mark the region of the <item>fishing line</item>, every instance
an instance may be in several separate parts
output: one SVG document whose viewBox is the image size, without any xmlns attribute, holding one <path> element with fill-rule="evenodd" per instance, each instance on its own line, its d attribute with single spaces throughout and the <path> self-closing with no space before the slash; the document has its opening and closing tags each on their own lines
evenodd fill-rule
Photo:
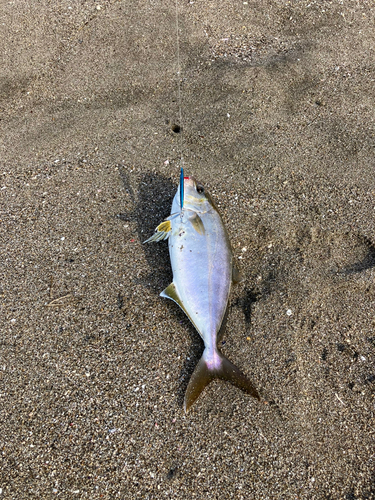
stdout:
<svg viewBox="0 0 375 500">
<path fill-rule="evenodd" d="M 181 213 L 180 211 L 181 223 L 183 216 L 184 190 L 184 176 L 183 169 L 184 165 L 182 137 L 182 117 L 181 94 L 181 75 L 180 52 L 179 22 L 178 7 L 178 0 L 175 0 L 176 22 L 176 26 L 177 66 L 177 78 L 178 100 L 179 116 L 180 138 L 179 142 L 180 156 L 181 165 L 180 176 L 180 203 Z"/>
<path fill-rule="evenodd" d="M 176 47 L 177 55 L 177 79 L 178 97 L 179 117 L 180 135 L 181 133 L 180 142 L 180 148 L 181 164 L 183 167 L 183 162 L 182 139 L 182 117 L 181 94 L 181 75 L 180 52 L 180 48 L 179 25 L 178 4 L 178 0 L 175 1 L 176 17 L 176 43 L 177 49 Z"/>
</svg>

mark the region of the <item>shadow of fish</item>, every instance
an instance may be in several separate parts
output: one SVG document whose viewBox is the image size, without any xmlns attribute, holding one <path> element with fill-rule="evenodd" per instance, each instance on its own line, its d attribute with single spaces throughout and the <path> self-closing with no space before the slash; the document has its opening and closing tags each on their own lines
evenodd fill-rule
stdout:
<svg viewBox="0 0 375 500">
<path fill-rule="evenodd" d="M 232 252 L 226 229 L 213 202 L 203 186 L 192 177 L 185 177 L 183 181 L 184 193 L 180 198 L 180 186 L 173 200 L 171 215 L 158 226 L 153 236 L 144 243 L 168 239 L 170 257 L 173 275 L 173 281 L 160 295 L 177 303 L 187 315 L 204 341 L 205 348 L 202 356 L 191 377 L 185 395 L 184 408 L 187 412 L 205 387 L 215 378 L 226 380 L 258 399 L 260 398 L 256 389 L 243 373 L 220 352 L 217 345 L 219 333 L 227 307 L 232 282 L 238 281 L 238 271 L 234 268 Z"/>
</svg>

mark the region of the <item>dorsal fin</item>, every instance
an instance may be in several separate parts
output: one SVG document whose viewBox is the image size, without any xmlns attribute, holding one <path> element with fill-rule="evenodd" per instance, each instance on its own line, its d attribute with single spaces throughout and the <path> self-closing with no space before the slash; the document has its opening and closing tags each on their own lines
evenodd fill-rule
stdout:
<svg viewBox="0 0 375 500">
<path fill-rule="evenodd" d="M 236 267 L 234 263 L 232 266 L 232 282 L 235 284 L 239 283 L 241 280 L 241 276 L 240 272 L 237 267 Z"/>
</svg>

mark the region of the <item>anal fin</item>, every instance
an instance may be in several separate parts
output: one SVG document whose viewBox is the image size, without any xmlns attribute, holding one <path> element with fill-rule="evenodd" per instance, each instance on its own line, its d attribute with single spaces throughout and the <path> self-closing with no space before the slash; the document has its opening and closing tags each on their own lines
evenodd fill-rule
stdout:
<svg viewBox="0 0 375 500">
<path fill-rule="evenodd" d="M 168 298 L 174 301 L 185 313 L 188 317 L 191 322 L 197 330 L 200 335 L 201 335 L 197 326 L 185 307 L 183 302 L 179 296 L 176 286 L 174 282 L 172 282 L 167 288 L 163 290 L 160 294 L 161 297 Z"/>
<path fill-rule="evenodd" d="M 175 284 L 172 282 L 171 284 L 160 293 L 160 296 L 171 299 L 175 302 L 184 310 L 184 308 L 182 302 L 179 297 Z"/>
</svg>

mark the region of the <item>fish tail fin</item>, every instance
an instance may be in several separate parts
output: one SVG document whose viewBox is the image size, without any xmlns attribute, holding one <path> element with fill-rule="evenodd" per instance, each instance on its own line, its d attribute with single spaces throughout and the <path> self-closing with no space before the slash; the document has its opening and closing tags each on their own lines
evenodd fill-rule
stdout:
<svg viewBox="0 0 375 500">
<path fill-rule="evenodd" d="M 227 358 L 218 351 L 216 349 L 215 354 L 215 361 L 208 360 L 204 352 L 191 377 L 185 394 L 184 407 L 185 412 L 187 412 L 207 385 L 215 378 L 231 382 L 235 386 L 247 393 L 260 400 L 260 397 L 257 390 L 247 377 Z"/>
<path fill-rule="evenodd" d="M 260 400 L 260 396 L 257 390 L 250 380 L 241 372 L 239 368 L 235 365 L 227 358 L 220 353 L 222 360 L 222 366 L 221 370 L 217 374 L 217 378 L 231 382 L 235 386 L 259 400 Z"/>
<path fill-rule="evenodd" d="M 184 409 L 186 413 L 193 404 L 200 394 L 204 389 L 215 377 L 215 373 L 211 370 L 209 368 L 203 355 L 199 361 L 189 381 L 184 400 Z"/>
</svg>

